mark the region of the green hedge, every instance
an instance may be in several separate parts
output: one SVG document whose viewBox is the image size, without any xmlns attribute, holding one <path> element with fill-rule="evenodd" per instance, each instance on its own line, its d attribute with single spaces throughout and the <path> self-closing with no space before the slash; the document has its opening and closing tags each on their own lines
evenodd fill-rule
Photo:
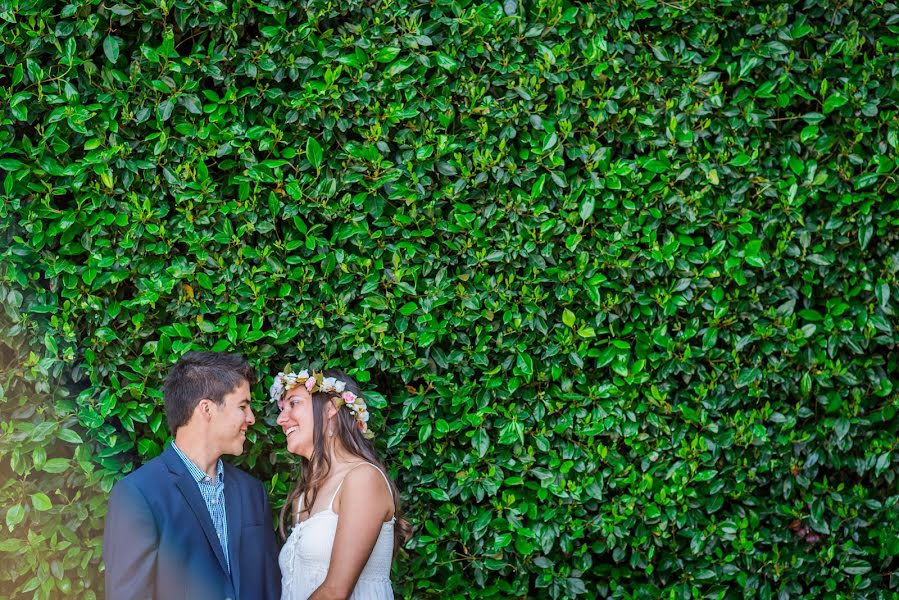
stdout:
<svg viewBox="0 0 899 600">
<path fill-rule="evenodd" d="M 103 597 L 99 544 L 106 494 L 115 480 L 158 453 L 168 439 L 161 411 L 160 379 L 181 353 L 199 348 L 244 352 L 267 378 L 285 363 L 346 367 L 369 391 L 377 440 L 403 492 L 416 534 L 395 565 L 396 590 L 404 597 L 824 598 L 891 597 L 899 593 L 897 462 L 897 187 L 899 7 L 889 2 L 559 1 L 191 1 L 0 0 L 0 165 L 3 169 L 0 380 L 0 527 L 0 598 Z M 254 389 L 260 418 L 238 463 L 269 483 L 276 506 L 285 496 L 295 471 L 259 384 Z"/>
</svg>

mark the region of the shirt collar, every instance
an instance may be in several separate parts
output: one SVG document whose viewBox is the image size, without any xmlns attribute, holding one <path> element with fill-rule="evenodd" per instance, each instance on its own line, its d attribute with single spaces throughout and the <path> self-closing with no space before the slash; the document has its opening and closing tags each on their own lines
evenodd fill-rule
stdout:
<svg viewBox="0 0 899 600">
<path fill-rule="evenodd" d="M 206 482 L 210 481 L 206 473 L 191 461 L 177 446 L 173 440 L 171 446 L 187 467 L 191 475 L 197 483 Z M 224 469 L 223 468 L 223 462 L 220 457 L 217 462 L 217 482 L 223 482 Z"/>
</svg>

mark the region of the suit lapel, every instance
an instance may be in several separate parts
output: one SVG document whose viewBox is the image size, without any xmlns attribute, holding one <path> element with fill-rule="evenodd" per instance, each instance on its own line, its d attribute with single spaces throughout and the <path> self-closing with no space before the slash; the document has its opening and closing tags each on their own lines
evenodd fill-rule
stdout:
<svg viewBox="0 0 899 600">
<path fill-rule="evenodd" d="M 199 490 L 196 482 L 190 474 L 186 466 L 171 447 L 168 447 L 163 455 L 171 473 L 175 476 L 175 483 L 200 524 L 209 544 L 216 556 L 224 573 L 228 572 L 222 548 L 206 504 Z"/>
<path fill-rule="evenodd" d="M 230 466 L 225 464 L 224 490 L 228 531 L 228 540 L 232 581 L 236 595 L 240 597 L 240 574 L 239 561 L 242 524 L 242 512 L 241 495 L 238 486 L 238 480 Z"/>
</svg>

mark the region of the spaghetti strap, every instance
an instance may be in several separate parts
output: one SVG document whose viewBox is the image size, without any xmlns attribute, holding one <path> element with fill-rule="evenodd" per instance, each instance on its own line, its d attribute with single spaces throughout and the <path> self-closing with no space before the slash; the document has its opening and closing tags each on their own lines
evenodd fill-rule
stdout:
<svg viewBox="0 0 899 600">
<path fill-rule="evenodd" d="M 293 500 L 294 505 L 292 508 L 293 517 L 294 521 L 294 525 L 300 524 L 300 513 L 302 508 L 303 500 L 305 495 L 305 491 Z"/>
<path fill-rule="evenodd" d="M 333 511 L 333 502 L 343 483 L 350 472 L 363 465 L 367 465 L 373 467 L 381 474 L 384 479 L 391 496 L 392 501 L 393 499 L 393 491 L 386 476 L 382 470 L 372 463 L 367 462 L 363 462 L 356 465 L 349 470 L 347 472 L 335 490 L 329 503 L 328 510 Z"/>
</svg>

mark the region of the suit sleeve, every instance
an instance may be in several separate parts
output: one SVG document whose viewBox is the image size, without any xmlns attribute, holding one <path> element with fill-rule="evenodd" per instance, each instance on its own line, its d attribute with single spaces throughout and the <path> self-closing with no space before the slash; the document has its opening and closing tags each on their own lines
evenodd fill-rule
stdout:
<svg viewBox="0 0 899 600">
<path fill-rule="evenodd" d="M 103 551 L 105 570 L 106 598 L 110 600 L 142 600 L 155 597 L 154 583 L 159 542 L 158 530 L 152 513 L 143 494 L 125 479 L 115 485 L 110 496 L 104 530 Z"/>
<path fill-rule="evenodd" d="M 271 526 L 272 513 L 265 486 L 260 481 L 259 488 L 262 498 L 264 514 L 267 520 L 267 526 L 263 528 L 264 534 L 264 541 L 263 539 L 265 558 L 265 579 L 264 583 L 265 591 L 264 600 L 280 600 L 281 596 L 281 574 L 278 560 L 279 550 L 274 530 Z"/>
</svg>

